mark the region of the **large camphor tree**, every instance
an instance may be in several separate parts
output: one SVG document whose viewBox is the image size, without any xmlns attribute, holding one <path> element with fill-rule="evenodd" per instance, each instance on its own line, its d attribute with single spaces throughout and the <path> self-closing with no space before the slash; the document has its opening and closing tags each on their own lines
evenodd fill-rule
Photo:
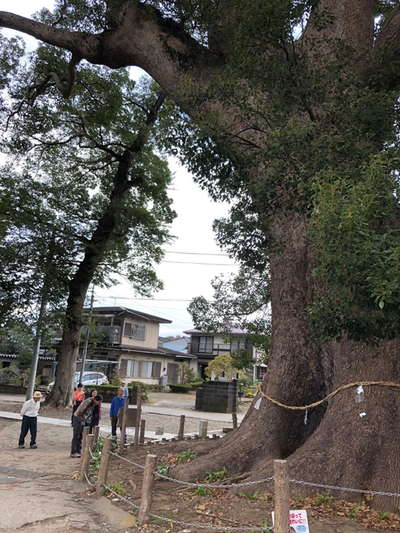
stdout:
<svg viewBox="0 0 400 533">
<path fill-rule="evenodd" d="M 149 73 L 199 129 L 199 145 L 210 149 L 206 153 L 193 150 L 194 167 L 202 168 L 201 157 L 217 164 L 209 173 L 215 195 L 237 192 L 247 198 L 265 242 L 264 252 L 271 278 L 272 328 L 272 357 L 262 390 L 287 404 L 302 405 L 315 401 L 341 384 L 362 380 L 399 381 L 398 338 L 399 329 L 397 168 L 400 10 L 396 2 L 371 0 L 144 0 L 76 0 L 66 3 L 59 1 L 53 14 L 46 10 L 33 20 L 0 11 L 0 25 L 23 32 L 71 53 L 70 78 L 82 59 L 113 68 L 135 65 Z M 263 400 L 259 409 L 251 408 L 239 430 L 224 439 L 223 443 L 185 468 L 184 475 L 194 477 L 223 465 L 256 477 L 270 469 L 271 458 L 289 458 L 292 476 L 331 484 L 399 490 L 397 436 L 399 420 L 398 389 L 367 387 L 361 410 L 353 390 L 344 392 L 325 405 L 308 413 L 285 410 Z M 228 173 L 222 159 L 229 161 L 234 173 Z"/>
</svg>

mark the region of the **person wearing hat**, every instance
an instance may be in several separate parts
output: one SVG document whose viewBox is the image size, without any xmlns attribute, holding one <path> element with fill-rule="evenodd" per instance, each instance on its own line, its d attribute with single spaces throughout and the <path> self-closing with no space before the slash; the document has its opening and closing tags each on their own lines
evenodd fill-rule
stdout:
<svg viewBox="0 0 400 533">
<path fill-rule="evenodd" d="M 20 435 L 18 444 L 20 448 L 24 448 L 25 438 L 29 430 L 31 436 L 30 443 L 30 449 L 37 449 L 36 441 L 37 429 L 37 418 L 40 407 L 40 403 L 42 395 L 39 391 L 35 391 L 31 400 L 25 401 L 23 405 L 20 413 L 22 416 L 22 422 Z"/>
</svg>

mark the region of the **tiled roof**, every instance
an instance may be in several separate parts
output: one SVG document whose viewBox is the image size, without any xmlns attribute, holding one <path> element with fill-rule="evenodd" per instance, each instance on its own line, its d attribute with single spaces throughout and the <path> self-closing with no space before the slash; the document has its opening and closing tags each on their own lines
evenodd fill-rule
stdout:
<svg viewBox="0 0 400 533">
<path fill-rule="evenodd" d="M 0 359 L 15 359 L 17 358 L 17 354 L 0 353 Z M 42 360 L 44 360 L 55 361 L 55 357 L 51 356 L 43 356 L 39 355 L 39 359 Z"/>
<path fill-rule="evenodd" d="M 161 347 L 157 348 L 148 348 L 141 346 L 130 346 L 132 345 L 127 346 L 121 345 L 123 346 L 113 347 L 112 350 L 114 351 L 123 352 L 121 351 L 127 352 L 131 352 L 148 354 L 152 354 L 162 356 L 167 356 L 175 357 L 173 356 L 185 357 L 187 354 L 174 350 L 170 350 L 166 348 Z"/>
<path fill-rule="evenodd" d="M 96 313 L 123 314 L 127 314 L 143 320 L 152 321 L 160 323 L 172 323 L 171 320 L 160 317 L 139 311 L 124 307 L 118 306 L 112 307 L 94 307 L 93 310 Z M 87 308 L 85 311 L 89 311 Z"/>
<path fill-rule="evenodd" d="M 182 333 L 184 333 L 190 335 L 214 335 L 219 334 L 224 335 L 222 334 L 229 335 L 246 335 L 249 331 L 238 328 L 231 328 L 228 330 L 214 332 L 216 331 L 209 331 L 209 332 L 196 329 L 187 330 Z"/>
</svg>

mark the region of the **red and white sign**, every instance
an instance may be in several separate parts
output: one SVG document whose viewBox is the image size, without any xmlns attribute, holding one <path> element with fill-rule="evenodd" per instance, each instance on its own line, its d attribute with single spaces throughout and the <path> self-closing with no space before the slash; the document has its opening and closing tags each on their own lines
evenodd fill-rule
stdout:
<svg viewBox="0 0 400 533">
<path fill-rule="evenodd" d="M 290 524 L 290 533 L 310 533 L 309 528 L 307 514 L 307 510 L 290 510 L 289 518 Z M 274 513 L 272 513 L 272 519 L 274 524 Z"/>
</svg>

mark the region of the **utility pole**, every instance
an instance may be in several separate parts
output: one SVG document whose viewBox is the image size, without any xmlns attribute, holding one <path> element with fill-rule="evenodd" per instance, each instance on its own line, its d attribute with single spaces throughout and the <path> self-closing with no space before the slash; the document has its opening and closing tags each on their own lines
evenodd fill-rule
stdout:
<svg viewBox="0 0 400 533">
<path fill-rule="evenodd" d="M 28 400 L 32 398 L 35 387 L 36 376 L 42 336 L 42 332 L 43 320 L 45 315 L 47 304 L 46 296 L 42 293 L 40 300 L 40 306 L 36 329 L 34 348 L 32 360 L 31 365 L 31 370 L 28 384 L 26 394 L 26 399 Z"/>
<path fill-rule="evenodd" d="M 87 328 L 86 332 L 85 339 L 84 347 L 81 360 L 81 368 L 80 373 L 79 380 L 80 384 L 82 381 L 84 369 L 85 367 L 88 348 L 89 339 L 90 335 L 90 328 L 92 320 L 93 307 L 94 301 L 94 285 L 92 285 L 90 308 L 88 319 Z"/>
<path fill-rule="evenodd" d="M 39 312 L 36 327 L 35 339 L 29 381 L 26 393 L 26 399 L 28 400 L 32 398 L 35 387 L 39 355 L 40 351 L 43 329 L 43 323 L 45 316 L 49 295 L 48 297 L 49 283 L 51 286 L 52 273 L 54 265 L 53 264 L 55 241 L 54 233 L 51 234 L 48 251 L 44 259 L 46 267 L 40 299 Z"/>
</svg>

